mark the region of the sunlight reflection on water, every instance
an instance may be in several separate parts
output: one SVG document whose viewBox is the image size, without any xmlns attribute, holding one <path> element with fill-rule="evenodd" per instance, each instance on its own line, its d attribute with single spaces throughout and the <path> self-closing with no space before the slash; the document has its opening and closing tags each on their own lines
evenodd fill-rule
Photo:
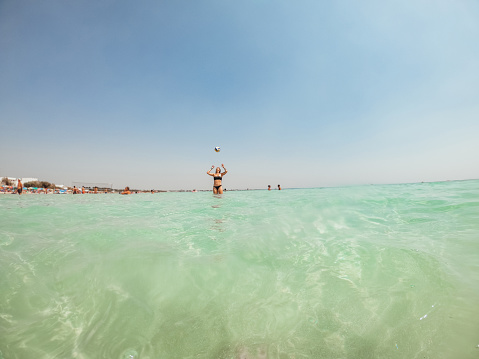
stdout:
<svg viewBox="0 0 479 359">
<path fill-rule="evenodd" d="M 474 333 L 478 326 L 479 260 L 479 181 L 314 189 L 303 190 L 228 192 L 219 197 L 207 193 L 173 193 L 133 195 L 128 197 L 110 195 L 62 196 L 0 196 L 0 262 L 2 293 L 0 298 L 1 352 L 7 358 L 65 357 L 92 358 L 290 358 L 450 357 L 451 352 L 466 359 L 477 354 Z"/>
</svg>

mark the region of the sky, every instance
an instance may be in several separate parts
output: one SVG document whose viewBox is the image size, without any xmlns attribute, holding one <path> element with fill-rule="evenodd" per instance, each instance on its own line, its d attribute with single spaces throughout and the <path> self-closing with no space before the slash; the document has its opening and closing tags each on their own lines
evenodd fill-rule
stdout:
<svg viewBox="0 0 479 359">
<path fill-rule="evenodd" d="M 453 180 L 479 178 L 479 4 L 476 0 L 344 1 L 222 0 L 174 1 L 154 0 L 130 1 L 0 0 L 0 176 L 36 178 L 70 186 L 73 182 L 112 183 L 114 188 L 163 189 L 211 189 L 214 180 L 205 173 L 211 166 L 224 164 L 228 171 L 222 183 L 225 189 L 265 188 L 269 185 L 293 188 Z"/>
</svg>

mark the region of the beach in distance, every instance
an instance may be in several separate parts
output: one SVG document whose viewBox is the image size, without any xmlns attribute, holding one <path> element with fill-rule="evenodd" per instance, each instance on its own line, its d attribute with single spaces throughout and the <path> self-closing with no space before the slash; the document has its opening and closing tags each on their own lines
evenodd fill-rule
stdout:
<svg viewBox="0 0 479 359">
<path fill-rule="evenodd" d="M 111 195 L 0 195 L 0 358 L 152 359 L 157 358 L 248 359 L 325 358 L 478 358 L 479 348 L 479 180 L 261 191 L 227 191 L 223 194 L 171 192 L 154 195 L 143 193 L 129 196 Z"/>
</svg>

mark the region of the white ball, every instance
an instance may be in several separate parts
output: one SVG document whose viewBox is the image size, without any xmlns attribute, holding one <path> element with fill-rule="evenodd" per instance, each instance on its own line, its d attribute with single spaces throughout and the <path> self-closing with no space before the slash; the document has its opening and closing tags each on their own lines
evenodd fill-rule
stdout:
<svg viewBox="0 0 479 359">
<path fill-rule="evenodd" d="M 218 152 L 220 152 L 220 147 L 215 147 L 215 151 Z"/>
</svg>

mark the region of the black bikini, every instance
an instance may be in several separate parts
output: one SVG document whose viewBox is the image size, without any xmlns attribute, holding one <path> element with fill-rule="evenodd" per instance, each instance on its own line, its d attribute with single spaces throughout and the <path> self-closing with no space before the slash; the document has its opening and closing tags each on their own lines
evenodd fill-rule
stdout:
<svg viewBox="0 0 479 359">
<path fill-rule="evenodd" d="M 222 178 L 221 176 L 220 176 L 214 176 L 214 180 L 220 180 L 221 182 Z M 221 183 L 219 186 L 214 186 L 214 188 L 218 191 L 220 187 L 222 187 Z"/>
</svg>

